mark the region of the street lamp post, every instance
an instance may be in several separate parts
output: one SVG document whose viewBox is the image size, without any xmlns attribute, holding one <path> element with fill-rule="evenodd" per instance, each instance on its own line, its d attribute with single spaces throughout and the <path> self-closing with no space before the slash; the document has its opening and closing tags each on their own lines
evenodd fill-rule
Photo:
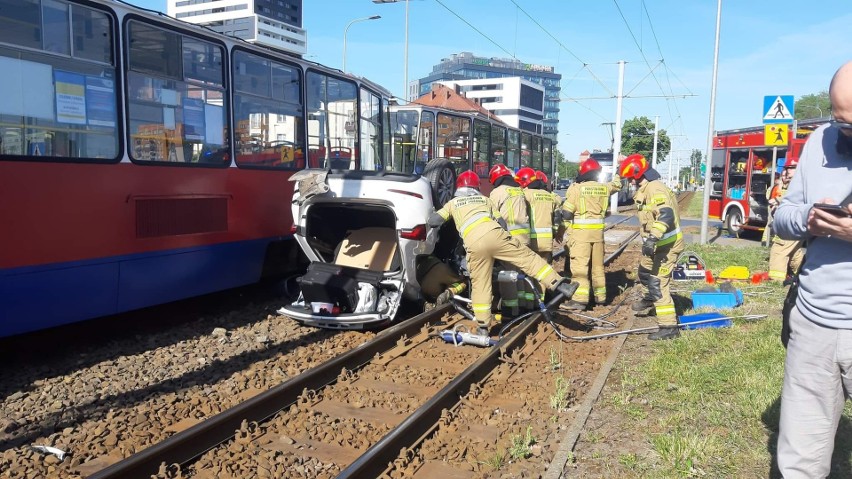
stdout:
<svg viewBox="0 0 852 479">
<path fill-rule="evenodd" d="M 408 29 L 409 21 L 408 23 L 409 13 L 409 0 L 372 0 L 374 3 L 378 4 L 397 3 L 403 1 L 405 1 L 406 6 L 405 15 L 405 27 L 404 50 L 404 86 L 403 93 L 405 101 L 408 101 L 408 44 Z"/>
<path fill-rule="evenodd" d="M 382 17 L 378 15 L 373 15 L 373 16 L 356 19 L 353 20 L 348 23 L 344 30 L 343 39 L 343 63 L 342 70 L 346 73 L 346 55 L 347 35 L 349 27 L 355 23 L 372 20 L 376 20 Z"/>
</svg>

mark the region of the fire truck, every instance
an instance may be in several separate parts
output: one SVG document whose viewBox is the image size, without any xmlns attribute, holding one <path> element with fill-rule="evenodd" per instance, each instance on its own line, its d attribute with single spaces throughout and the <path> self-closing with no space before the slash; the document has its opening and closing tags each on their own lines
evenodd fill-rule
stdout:
<svg viewBox="0 0 852 479">
<path fill-rule="evenodd" d="M 723 220 L 728 233 L 737 235 L 744 230 L 762 231 L 769 218 L 767 192 L 774 184 L 776 165 L 780 158 L 792 159 L 800 156 L 804 143 L 811 132 L 826 122 L 825 118 L 800 121 L 788 128 L 786 146 L 767 146 L 764 126 L 731 130 L 717 131 L 714 137 L 711 164 L 711 175 L 712 187 L 709 205 L 709 217 Z"/>
</svg>

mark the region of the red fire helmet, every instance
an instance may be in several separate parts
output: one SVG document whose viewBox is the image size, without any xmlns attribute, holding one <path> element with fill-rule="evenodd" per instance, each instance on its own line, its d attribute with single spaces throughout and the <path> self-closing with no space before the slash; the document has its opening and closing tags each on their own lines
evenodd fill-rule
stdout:
<svg viewBox="0 0 852 479">
<path fill-rule="evenodd" d="M 549 182 L 547 177 L 545 173 L 539 170 L 535 170 L 535 177 L 543 182 L 543 183 L 548 184 Z"/>
<path fill-rule="evenodd" d="M 536 179 L 536 174 L 534 169 L 529 167 L 524 167 L 519 169 L 515 176 L 516 180 L 521 187 L 527 187 L 530 183 Z"/>
<path fill-rule="evenodd" d="M 640 154 L 633 154 L 626 157 L 622 162 L 619 168 L 619 175 L 623 178 L 630 178 L 638 180 L 641 179 L 650 166 L 644 156 Z"/>
<path fill-rule="evenodd" d="M 478 189 L 480 188 L 480 180 L 477 174 L 470 170 L 468 170 L 458 175 L 456 182 L 456 187 L 459 188 L 468 187 Z"/>
<path fill-rule="evenodd" d="M 489 180 L 492 185 L 496 182 L 498 178 L 508 175 L 512 174 L 509 168 L 502 164 L 497 164 L 492 167 L 489 173 Z"/>
<path fill-rule="evenodd" d="M 600 164 L 595 160 L 591 158 L 584 160 L 580 165 L 579 170 L 579 174 L 582 175 L 592 171 L 600 171 L 602 168 Z"/>
</svg>

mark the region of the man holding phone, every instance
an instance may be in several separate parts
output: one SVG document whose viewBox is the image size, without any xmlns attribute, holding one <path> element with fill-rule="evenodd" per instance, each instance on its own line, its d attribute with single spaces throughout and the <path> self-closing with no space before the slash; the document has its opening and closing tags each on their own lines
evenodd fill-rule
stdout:
<svg viewBox="0 0 852 479">
<path fill-rule="evenodd" d="M 798 295 L 789 316 L 789 335 L 781 400 L 778 447 L 778 463 L 781 474 L 787 479 L 825 477 L 829 475 L 835 435 L 846 399 L 852 392 L 852 286 L 852 216 L 851 195 L 852 189 L 852 62 L 847 62 L 837 71 L 832 79 L 829 90 L 833 119 L 811 134 L 802 151 L 798 169 L 775 215 L 774 230 L 782 238 L 789 240 L 808 240 L 809 249 L 799 277 Z M 838 204 L 839 199 L 841 216 L 819 207 L 815 203 Z"/>
<path fill-rule="evenodd" d="M 768 276 L 771 280 L 784 281 L 788 278 L 788 270 L 795 275 L 799 270 L 804 257 L 803 240 L 797 240 L 782 239 L 777 234 L 772 236 L 771 241 Z M 778 196 L 769 200 L 770 208 L 775 209 L 786 193 L 798 165 L 798 158 L 785 159 L 780 178 L 780 185 L 775 185 L 779 188 Z"/>
</svg>

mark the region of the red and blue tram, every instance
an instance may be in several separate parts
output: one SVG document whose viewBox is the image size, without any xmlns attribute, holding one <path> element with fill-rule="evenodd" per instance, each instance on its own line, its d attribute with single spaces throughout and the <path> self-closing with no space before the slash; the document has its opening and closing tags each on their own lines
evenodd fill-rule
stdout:
<svg viewBox="0 0 852 479">
<path fill-rule="evenodd" d="M 0 247 L 0 338 L 249 284 L 292 263 L 295 253 L 290 212 L 292 172 L 305 167 L 374 169 L 382 165 L 382 115 L 390 93 L 375 84 L 278 52 L 243 42 L 118 2 L 99 0 L 0 0 L 0 224 L 4 225 Z"/>
</svg>

